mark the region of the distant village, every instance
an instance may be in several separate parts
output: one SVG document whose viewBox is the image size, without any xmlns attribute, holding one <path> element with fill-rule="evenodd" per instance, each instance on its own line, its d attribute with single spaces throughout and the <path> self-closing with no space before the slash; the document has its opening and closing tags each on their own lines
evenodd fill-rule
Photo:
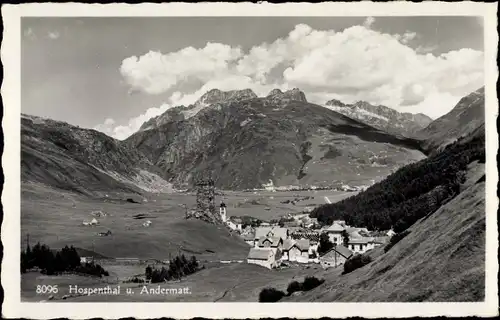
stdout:
<svg viewBox="0 0 500 320">
<path fill-rule="evenodd" d="M 247 259 L 247 263 L 259 265 L 271 269 L 278 268 L 296 263 L 301 264 L 320 264 L 324 269 L 340 266 L 353 255 L 362 254 L 378 246 L 385 245 L 394 233 L 391 229 L 385 232 L 371 231 L 366 228 L 351 227 L 342 220 L 335 220 L 332 225 L 320 227 L 316 218 L 309 217 L 309 212 L 291 213 L 285 216 L 280 223 L 276 221 L 271 222 L 261 222 L 257 225 L 244 225 L 241 218 L 232 216 L 228 218 L 227 205 L 222 201 L 219 211 L 222 222 L 230 229 L 238 234 L 250 247 Z M 318 253 L 318 249 L 322 235 L 330 241 L 333 246 L 325 252 Z"/>
</svg>

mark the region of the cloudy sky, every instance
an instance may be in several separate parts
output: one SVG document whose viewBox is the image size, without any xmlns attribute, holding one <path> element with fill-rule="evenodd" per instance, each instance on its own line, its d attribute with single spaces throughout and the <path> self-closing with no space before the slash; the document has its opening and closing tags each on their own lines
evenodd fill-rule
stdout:
<svg viewBox="0 0 500 320">
<path fill-rule="evenodd" d="M 322 104 L 333 98 L 349 103 L 361 100 L 385 105 L 400 111 L 415 113 L 423 112 L 435 119 L 451 110 L 461 97 L 483 85 L 483 21 L 474 17 L 233 17 L 96 18 L 22 18 L 22 64 L 21 68 L 22 112 L 63 121 L 84 127 L 95 128 L 119 139 L 124 139 L 138 129 L 143 122 L 162 113 L 172 106 L 192 103 L 210 88 L 227 90 L 251 88 L 259 95 L 264 95 L 274 88 L 289 89 L 297 87 L 304 91 L 309 101 Z"/>
</svg>

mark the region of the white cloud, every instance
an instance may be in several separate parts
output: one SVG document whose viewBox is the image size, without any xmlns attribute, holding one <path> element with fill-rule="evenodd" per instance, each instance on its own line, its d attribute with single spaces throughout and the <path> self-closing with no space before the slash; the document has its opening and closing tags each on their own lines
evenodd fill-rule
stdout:
<svg viewBox="0 0 500 320">
<path fill-rule="evenodd" d="M 370 28 L 373 24 L 375 22 L 375 18 L 373 17 L 367 17 L 364 22 L 363 25 L 366 28 Z"/>
<path fill-rule="evenodd" d="M 402 37 L 401 42 L 404 44 L 410 43 L 409 42 L 417 37 L 417 33 L 415 32 L 405 32 Z"/>
<path fill-rule="evenodd" d="M 153 94 L 158 94 L 166 91 L 179 83 L 197 80 L 205 82 L 211 79 L 215 76 L 225 76 L 232 63 L 242 56 L 241 48 L 233 48 L 227 45 L 215 43 L 208 43 L 203 49 L 196 49 L 192 47 L 188 47 L 176 52 L 165 54 L 159 52 L 151 51 L 140 57 L 133 56 L 123 60 L 120 70 L 127 83 L 133 88 L 139 89 L 146 93 Z"/>
<path fill-rule="evenodd" d="M 59 38 L 60 37 L 60 33 L 56 31 L 53 31 L 48 33 L 48 37 L 53 40 L 55 40 Z"/>
<path fill-rule="evenodd" d="M 94 129 L 102 132 L 117 139 L 122 140 L 126 139 L 131 135 L 139 130 L 143 123 L 154 117 L 158 116 L 162 114 L 174 105 L 164 104 L 159 107 L 155 108 L 150 108 L 144 113 L 140 115 L 129 120 L 126 125 L 119 125 L 115 126 L 115 121 L 109 118 L 105 120 L 104 124 L 97 125 Z"/>
<path fill-rule="evenodd" d="M 339 32 L 332 30 L 320 31 L 303 24 L 297 25 L 286 37 L 252 47 L 247 53 L 238 48 L 216 43 L 208 43 L 205 47 L 197 49 L 191 47 L 165 54 L 152 51 L 139 57 L 133 56 L 123 60 L 120 71 L 132 91 L 138 91 L 148 94 L 173 93 L 169 102 L 157 108 L 150 108 L 143 114 L 129 121 L 127 125 L 116 126 L 110 129 L 113 136 L 122 138 L 137 130 L 144 121 L 165 111 L 171 106 L 194 103 L 200 96 L 210 89 L 233 90 L 250 88 L 260 96 L 267 94 L 270 90 L 277 87 L 283 90 L 298 87 L 304 91 L 309 101 L 322 104 L 332 97 L 348 103 L 363 100 L 376 104 L 381 104 L 408 112 L 423 112 L 435 118 L 449 111 L 460 98 L 483 85 L 483 52 L 465 48 L 435 56 L 421 47 L 414 48 L 409 44 L 420 35 L 407 30 L 403 35 L 386 34 L 369 28 L 376 20 L 369 16 L 362 26 L 354 26 Z M 177 89 L 182 86 L 192 88 L 188 91 Z"/>
</svg>

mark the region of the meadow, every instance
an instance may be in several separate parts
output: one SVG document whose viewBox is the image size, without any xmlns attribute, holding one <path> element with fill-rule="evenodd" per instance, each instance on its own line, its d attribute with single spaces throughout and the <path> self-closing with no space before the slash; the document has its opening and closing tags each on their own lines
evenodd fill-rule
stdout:
<svg viewBox="0 0 500 320">
<path fill-rule="evenodd" d="M 33 293 L 38 284 L 59 284 L 61 297 L 67 293 L 69 284 L 80 284 L 87 287 L 100 287 L 110 284 L 119 284 L 123 287 L 138 287 L 136 283 L 122 283 L 132 277 L 143 274 L 146 266 L 153 263 L 143 262 L 148 259 L 160 261 L 168 260 L 176 255 L 196 256 L 205 269 L 181 281 L 193 291 L 189 296 L 170 297 L 144 296 L 118 297 L 108 296 L 104 299 L 131 299 L 135 301 L 161 301 L 171 299 L 178 301 L 254 301 L 263 287 L 270 283 L 285 287 L 292 278 L 306 274 L 314 269 L 295 268 L 280 270 L 270 270 L 245 263 L 249 247 L 239 236 L 224 226 L 210 224 L 194 219 L 185 219 L 185 207 L 192 208 L 196 202 L 195 193 L 147 194 L 134 198 L 138 203 L 127 202 L 125 195 L 114 194 L 97 198 L 91 198 L 48 188 L 37 184 L 23 184 L 21 207 L 21 248 L 25 250 L 28 239 L 32 247 L 37 242 L 46 244 L 53 249 L 59 249 L 67 245 L 76 247 L 82 256 L 93 256 L 111 274 L 103 279 L 73 275 L 49 276 L 31 272 L 22 275 L 22 300 L 39 301 L 48 298 Z M 251 216 L 267 221 L 277 218 L 287 213 L 300 212 L 308 207 L 325 203 L 325 195 L 332 203 L 353 194 L 333 191 L 294 191 L 278 192 L 264 191 L 246 192 L 224 191 L 217 199 L 217 205 L 222 199 L 227 205 L 228 216 Z M 143 261 L 136 263 L 119 263 L 116 258 L 135 258 Z M 76 297 L 69 300 L 86 301 L 103 297 Z M 281 203 L 308 196 L 311 198 L 295 203 Z M 92 226 L 82 224 L 95 218 L 99 225 Z M 225 260 L 238 261 L 243 263 L 220 264 Z M 143 223 L 149 220 L 152 224 L 146 228 Z M 103 236 L 98 234 L 111 231 L 111 235 Z M 102 215 L 96 215 L 95 211 L 100 211 Z"/>
<path fill-rule="evenodd" d="M 265 288 L 272 287 L 286 291 L 288 284 L 294 280 L 302 281 L 306 276 L 311 275 L 322 277 L 325 273 L 319 265 L 297 267 L 279 270 L 270 270 L 259 266 L 243 263 L 233 263 L 229 264 L 216 264 L 180 280 L 166 283 L 146 284 L 147 290 L 159 288 L 180 289 L 188 288 L 190 294 L 146 294 L 142 292 L 144 284 L 130 283 L 114 283 L 111 274 L 108 280 L 90 279 L 86 277 L 73 275 L 69 277 L 53 276 L 52 277 L 40 275 L 36 273 L 29 273 L 22 276 L 23 290 L 22 297 L 24 301 L 36 301 L 47 300 L 48 295 L 36 295 L 33 288 L 38 284 L 58 284 L 59 293 L 55 295 L 51 301 L 58 302 L 185 302 L 257 302 L 260 291 Z M 108 285 L 112 288 L 120 286 L 121 295 L 72 295 L 63 300 L 62 296 L 69 294 L 69 285 L 76 285 L 82 288 L 103 288 Z M 133 294 L 125 294 L 126 287 L 133 289 Z"/>
</svg>

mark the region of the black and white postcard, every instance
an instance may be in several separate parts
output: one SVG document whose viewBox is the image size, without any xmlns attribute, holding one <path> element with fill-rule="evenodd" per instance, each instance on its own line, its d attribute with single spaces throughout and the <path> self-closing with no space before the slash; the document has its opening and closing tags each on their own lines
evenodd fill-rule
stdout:
<svg viewBox="0 0 500 320">
<path fill-rule="evenodd" d="M 497 163 L 498 137 L 495 124 L 497 116 L 497 4 L 464 2 L 382 3 L 226 3 L 156 4 L 33 4 L 1 6 L 5 29 L 1 52 L 5 78 L 2 83 L 4 148 L 2 164 L 4 174 L 2 240 L 5 249 L 2 264 L 3 316 L 37 319 L 67 318 L 256 318 L 269 317 L 316 318 L 321 317 L 498 316 Z"/>
</svg>

